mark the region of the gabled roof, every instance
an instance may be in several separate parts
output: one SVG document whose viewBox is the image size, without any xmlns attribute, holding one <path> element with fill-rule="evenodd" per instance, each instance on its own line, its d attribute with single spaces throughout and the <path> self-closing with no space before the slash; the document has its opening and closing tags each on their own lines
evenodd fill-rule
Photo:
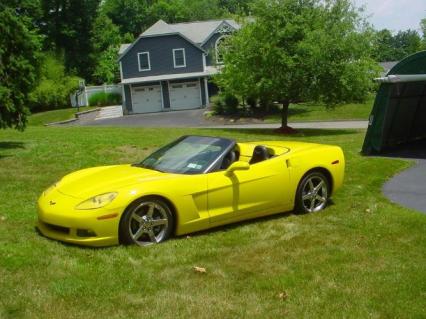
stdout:
<svg viewBox="0 0 426 319">
<path fill-rule="evenodd" d="M 203 44 L 223 25 L 228 26 L 236 30 L 241 27 L 233 20 L 229 19 L 223 19 L 221 20 L 199 21 L 184 23 L 168 24 L 162 20 L 159 20 L 145 31 L 131 44 L 124 44 L 120 47 L 119 54 L 119 60 L 142 38 L 149 37 L 171 35 L 175 34 L 181 36 L 200 50 L 205 51 L 200 47 Z"/>
</svg>

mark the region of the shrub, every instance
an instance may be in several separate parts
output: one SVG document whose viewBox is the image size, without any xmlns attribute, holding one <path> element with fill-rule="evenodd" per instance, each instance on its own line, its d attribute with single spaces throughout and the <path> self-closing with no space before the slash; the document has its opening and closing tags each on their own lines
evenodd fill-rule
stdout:
<svg viewBox="0 0 426 319">
<path fill-rule="evenodd" d="M 213 106 L 213 110 L 214 114 L 219 115 L 220 115 L 224 114 L 224 104 L 222 96 L 218 95 L 214 95 L 216 96 L 211 97 L 211 102 Z"/>
<path fill-rule="evenodd" d="M 70 100 L 69 95 L 76 90 L 78 86 L 79 78 L 74 76 L 65 76 L 65 69 L 63 63 L 60 58 L 58 58 L 53 55 L 47 54 L 44 58 L 43 64 L 41 70 L 41 80 L 37 87 L 29 94 L 30 107 L 31 111 L 40 111 L 58 109 L 70 106 Z"/>
<path fill-rule="evenodd" d="M 116 105 L 121 104 L 121 95 L 117 93 L 116 93 L 97 92 L 90 96 L 89 101 L 88 101 L 90 106 L 101 106 Z"/>
<path fill-rule="evenodd" d="M 257 105 L 257 101 L 256 97 L 252 96 L 250 96 L 246 98 L 246 102 L 251 109 L 255 109 Z"/>
</svg>

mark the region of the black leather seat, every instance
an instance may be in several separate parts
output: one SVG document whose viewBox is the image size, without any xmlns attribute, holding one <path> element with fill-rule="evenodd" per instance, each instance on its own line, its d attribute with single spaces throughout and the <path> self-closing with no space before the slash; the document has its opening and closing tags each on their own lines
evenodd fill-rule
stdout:
<svg viewBox="0 0 426 319">
<path fill-rule="evenodd" d="M 231 164 L 237 160 L 237 156 L 235 151 L 230 151 L 224 158 L 222 162 L 221 169 L 227 169 Z"/>
<path fill-rule="evenodd" d="M 265 145 L 257 145 L 254 149 L 252 157 L 249 162 L 250 164 L 254 164 L 265 160 L 269 159 L 270 157 L 269 153 Z"/>
</svg>

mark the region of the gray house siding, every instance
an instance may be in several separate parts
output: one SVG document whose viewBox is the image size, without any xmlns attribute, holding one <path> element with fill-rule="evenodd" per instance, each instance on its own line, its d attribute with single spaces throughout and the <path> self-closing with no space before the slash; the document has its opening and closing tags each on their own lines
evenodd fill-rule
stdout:
<svg viewBox="0 0 426 319">
<path fill-rule="evenodd" d="M 224 34 L 218 33 L 216 33 L 211 36 L 211 37 L 202 47 L 208 54 L 206 58 L 206 64 L 207 66 L 211 66 L 216 64 L 215 57 L 215 46 L 217 39 L 223 35 Z"/>
<path fill-rule="evenodd" d="M 206 106 L 207 103 L 206 102 L 205 85 L 204 78 L 200 78 L 200 81 L 199 79 L 201 86 L 200 84 L 201 94 L 201 101 L 203 106 Z"/>
<path fill-rule="evenodd" d="M 123 75 L 123 79 L 138 77 L 159 75 L 166 74 L 174 74 L 196 72 L 203 72 L 203 60 L 202 56 L 203 52 L 185 39 L 178 35 L 169 35 L 167 36 L 148 37 L 139 39 L 135 44 L 121 59 Z M 185 53 L 186 67 L 174 68 L 173 54 L 173 50 L 178 48 L 185 48 Z M 150 64 L 151 70 L 147 71 L 139 71 L 138 60 L 137 54 L 140 52 L 149 52 L 150 56 Z"/>
<path fill-rule="evenodd" d="M 162 86 L 164 109 L 170 109 L 170 104 L 169 89 L 167 81 L 162 81 L 161 84 Z"/>
<path fill-rule="evenodd" d="M 124 108 L 126 109 L 128 113 L 131 113 L 132 111 L 132 107 L 131 92 L 130 85 L 124 85 L 124 95 L 125 95 L 123 100 L 124 104 Z"/>
</svg>

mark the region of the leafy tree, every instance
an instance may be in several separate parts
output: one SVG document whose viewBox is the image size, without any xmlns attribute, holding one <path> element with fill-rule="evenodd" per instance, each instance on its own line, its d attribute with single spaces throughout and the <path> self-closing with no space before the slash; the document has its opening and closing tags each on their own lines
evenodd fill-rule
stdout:
<svg viewBox="0 0 426 319">
<path fill-rule="evenodd" d="M 41 68 L 40 75 L 41 80 L 37 86 L 29 95 L 29 104 L 31 111 L 36 111 L 57 109 L 66 107 L 70 105 L 70 100 L 69 95 L 76 90 L 78 86 L 79 78 L 74 76 L 70 76 L 66 75 L 63 61 L 63 57 L 57 56 L 51 53 L 48 53 L 44 56 Z"/>
<path fill-rule="evenodd" d="M 420 23 L 420 25 L 422 32 L 422 45 L 424 50 L 426 50 L 426 18 L 423 18 Z"/>
<path fill-rule="evenodd" d="M 396 58 L 398 60 L 402 59 L 406 56 L 414 53 L 421 50 L 421 39 L 417 31 L 413 30 L 407 30 L 405 31 L 399 31 L 394 37 L 394 43 L 396 50 L 397 54 Z"/>
<path fill-rule="evenodd" d="M 119 47 L 122 42 L 119 29 L 106 14 L 100 11 L 94 23 L 92 33 L 92 41 L 93 49 L 92 58 L 95 63 L 95 67 L 92 78 L 98 83 L 112 83 L 117 81 L 119 77 L 119 70 L 117 60 Z"/>
<path fill-rule="evenodd" d="M 65 59 L 65 64 L 67 72 L 74 72 L 86 78 L 90 78 L 93 70 L 93 62 L 90 57 L 91 49 L 91 43 L 90 34 L 97 11 L 100 0 L 41 0 L 43 12 L 43 20 L 41 24 L 41 30 L 46 36 L 45 47 L 50 50 L 53 48 L 59 53 L 63 52 Z"/>
<path fill-rule="evenodd" d="M 119 27 L 121 36 L 129 33 L 136 37 L 146 28 L 149 27 L 149 23 L 150 19 L 148 13 L 148 8 L 152 3 L 154 1 L 146 0 L 105 0 L 101 6 L 101 10 L 111 19 L 113 23 Z"/>
<path fill-rule="evenodd" d="M 24 130 L 26 122 L 28 95 L 37 83 L 39 74 L 41 41 L 40 37 L 37 33 L 34 22 L 29 15 L 38 10 L 33 6 L 34 2 L 28 1 L 6 1 L 0 2 L 0 110 L 0 127 L 4 129 L 13 127 L 19 130 Z"/>
<path fill-rule="evenodd" d="M 374 43 L 374 52 L 373 54 L 375 59 L 379 62 L 388 61 L 392 61 L 397 60 L 398 53 L 395 44 L 394 38 L 391 32 L 387 29 L 384 29 L 377 32 Z"/>
<path fill-rule="evenodd" d="M 270 97 L 282 104 L 282 129 L 288 129 L 287 123 L 289 103 L 311 100 L 324 101 L 328 106 L 340 102 L 365 99 L 378 66 L 370 57 L 371 51 L 372 33 L 349 0 L 278 0 L 274 1 L 260 0 L 253 7 L 255 21 L 246 25 L 234 36 L 229 39 L 229 49 L 224 55 L 225 66 L 222 73 L 217 77 L 218 84 L 227 92 L 242 96 Z"/>
</svg>

